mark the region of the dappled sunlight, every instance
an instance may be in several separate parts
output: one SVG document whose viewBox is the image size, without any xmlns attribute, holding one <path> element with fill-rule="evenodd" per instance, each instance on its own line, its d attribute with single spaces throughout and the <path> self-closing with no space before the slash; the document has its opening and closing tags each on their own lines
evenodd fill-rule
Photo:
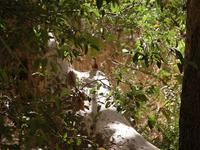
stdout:
<svg viewBox="0 0 200 150">
<path fill-rule="evenodd" d="M 111 149 L 114 147 L 118 149 L 125 149 L 123 150 L 135 149 L 139 150 L 141 146 L 141 149 L 156 150 L 157 148 L 152 145 L 148 142 L 137 132 L 135 130 L 131 125 L 128 120 L 126 120 L 124 116 L 117 111 L 115 106 L 113 105 L 109 107 L 105 106 L 107 102 L 107 97 L 110 91 L 111 87 L 104 73 L 98 71 L 84 72 L 80 72 L 74 69 L 74 72 L 79 79 L 82 83 L 85 94 L 92 98 L 89 102 L 88 100 L 84 102 L 84 105 L 87 106 L 87 109 L 79 111 L 79 114 L 83 116 L 83 121 L 85 125 L 85 130 L 89 136 L 97 136 L 97 141 L 101 139 L 102 146 L 107 147 L 105 148 Z M 96 89 L 94 93 L 90 92 L 99 84 L 101 85 Z M 113 97 L 110 97 L 111 102 L 114 101 Z"/>
</svg>

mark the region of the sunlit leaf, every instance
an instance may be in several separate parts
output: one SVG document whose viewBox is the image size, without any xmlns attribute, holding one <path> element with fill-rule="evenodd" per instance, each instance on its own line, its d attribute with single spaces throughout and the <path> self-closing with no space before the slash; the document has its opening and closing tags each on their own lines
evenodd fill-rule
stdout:
<svg viewBox="0 0 200 150">
<path fill-rule="evenodd" d="M 151 130 L 156 124 L 156 118 L 155 114 L 150 114 L 148 117 L 148 125 Z"/>
</svg>

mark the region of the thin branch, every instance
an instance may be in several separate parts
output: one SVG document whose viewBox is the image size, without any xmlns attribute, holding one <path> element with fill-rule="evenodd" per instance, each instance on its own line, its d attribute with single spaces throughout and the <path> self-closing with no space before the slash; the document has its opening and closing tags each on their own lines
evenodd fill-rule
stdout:
<svg viewBox="0 0 200 150">
<path fill-rule="evenodd" d="M 112 60 L 111 59 L 112 63 L 117 64 L 121 66 L 122 66 L 132 69 L 132 70 L 140 72 L 144 74 L 149 75 L 154 78 L 161 81 L 163 84 L 168 85 L 166 81 L 163 80 L 163 79 L 156 75 L 148 71 L 136 68 L 135 67 L 123 64 L 120 62 L 116 60 Z"/>
<path fill-rule="evenodd" d="M 104 79 L 99 79 L 93 80 L 89 82 L 87 82 L 83 85 L 81 87 L 79 90 L 83 90 L 84 88 L 89 86 L 89 85 L 98 81 L 102 83 L 100 84 L 102 84 L 110 88 L 112 88 L 110 86 L 105 84 L 105 83 L 102 82 L 102 80 L 107 80 L 107 78 L 102 78 Z"/>
</svg>

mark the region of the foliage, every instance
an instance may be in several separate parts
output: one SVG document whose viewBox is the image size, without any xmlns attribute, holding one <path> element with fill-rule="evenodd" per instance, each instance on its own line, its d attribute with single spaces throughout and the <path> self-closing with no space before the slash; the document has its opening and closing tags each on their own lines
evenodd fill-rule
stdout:
<svg viewBox="0 0 200 150">
<path fill-rule="evenodd" d="M 119 91 L 119 88 L 116 88 L 113 93 L 117 101 L 117 105 L 119 109 L 146 138 L 150 140 L 161 149 L 178 149 L 178 124 L 180 100 L 179 96 L 181 89 L 182 77 L 183 55 L 185 35 L 185 1 L 156 1 L 153 0 L 149 1 L 128 1 L 122 4 L 119 13 L 124 11 L 127 13 L 116 14 L 117 27 L 121 28 L 121 32 L 122 37 L 117 39 L 120 44 L 121 56 L 128 58 L 129 61 L 125 62 L 117 62 L 117 68 L 113 69 L 119 87 L 124 89 L 126 92 Z M 131 40 L 135 39 L 134 47 L 133 45 L 132 47 Z M 124 35 L 130 35 L 126 39 Z M 132 59 L 132 63 L 130 63 L 130 58 Z"/>
<path fill-rule="evenodd" d="M 119 55 L 127 60 L 126 62 L 116 61 L 111 57 L 117 65 L 113 67 L 111 78 L 116 82 L 113 86 L 112 94 L 116 100 L 115 103 L 119 111 L 124 114 L 137 129 L 148 139 L 162 149 L 177 149 L 178 125 L 179 95 L 182 76 L 181 74 L 183 63 L 184 38 L 185 34 L 185 0 L 125 0 L 121 2 L 117 0 L 61 0 L 57 1 L 41 0 L 9 0 L 0 2 L 0 86 L 0 137 L 1 141 L 6 138 L 9 142 L 0 143 L 0 149 L 8 147 L 11 149 L 31 148 L 56 149 L 76 149 L 97 147 L 93 140 L 81 134 L 80 116 L 76 115 L 76 111 L 82 108 L 82 103 L 84 96 L 80 91 L 72 90 L 63 83 L 63 77 L 59 77 L 59 64 L 51 60 L 54 56 L 59 59 L 67 59 L 72 62 L 76 58 L 87 54 L 91 56 L 97 56 L 97 52 L 102 48 L 106 41 L 113 43 L 117 47 L 113 53 Z M 48 41 L 50 32 L 54 34 L 58 43 L 57 48 L 57 52 L 49 55 Z M 76 105 L 72 102 L 76 100 Z"/>
<path fill-rule="evenodd" d="M 1 62 L 0 75 L 0 100 L 1 124 L 0 149 L 29 149 L 33 148 L 52 149 L 75 149 L 79 149 L 90 146 L 91 147 L 97 145 L 87 137 L 80 134 L 81 130 L 80 117 L 75 114 L 77 110 L 81 109 L 79 105 L 83 100 L 83 94 L 76 91 L 71 91 L 65 82 L 64 77 L 60 76 L 59 65 L 55 59 L 71 58 L 76 57 L 82 52 L 82 45 L 89 44 L 94 48 L 98 49 L 96 38 L 85 32 L 83 33 L 81 29 L 81 18 L 85 15 L 90 18 L 87 6 L 91 2 L 67 0 L 53 1 L 34 0 L 28 1 L 22 0 L 14 1 L 0 1 L 1 14 L 0 31 L 1 32 L 0 41 L 1 48 L 0 55 Z M 59 43 L 57 52 L 52 51 L 57 45 L 47 45 L 48 39 L 53 40 L 50 33 L 54 33 L 56 38 Z"/>
</svg>

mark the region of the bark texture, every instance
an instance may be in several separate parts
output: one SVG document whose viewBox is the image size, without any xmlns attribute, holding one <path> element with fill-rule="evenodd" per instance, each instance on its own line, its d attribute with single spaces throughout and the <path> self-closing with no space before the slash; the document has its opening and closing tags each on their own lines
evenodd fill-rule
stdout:
<svg viewBox="0 0 200 150">
<path fill-rule="evenodd" d="M 188 0 L 187 5 L 187 18 L 186 31 L 187 33 L 186 40 L 185 59 L 184 74 L 182 92 L 181 98 L 180 121 L 179 126 L 180 124 L 179 150 L 196 150 L 200 149 L 199 147 L 200 141 L 200 1 L 198 0 Z"/>
</svg>

